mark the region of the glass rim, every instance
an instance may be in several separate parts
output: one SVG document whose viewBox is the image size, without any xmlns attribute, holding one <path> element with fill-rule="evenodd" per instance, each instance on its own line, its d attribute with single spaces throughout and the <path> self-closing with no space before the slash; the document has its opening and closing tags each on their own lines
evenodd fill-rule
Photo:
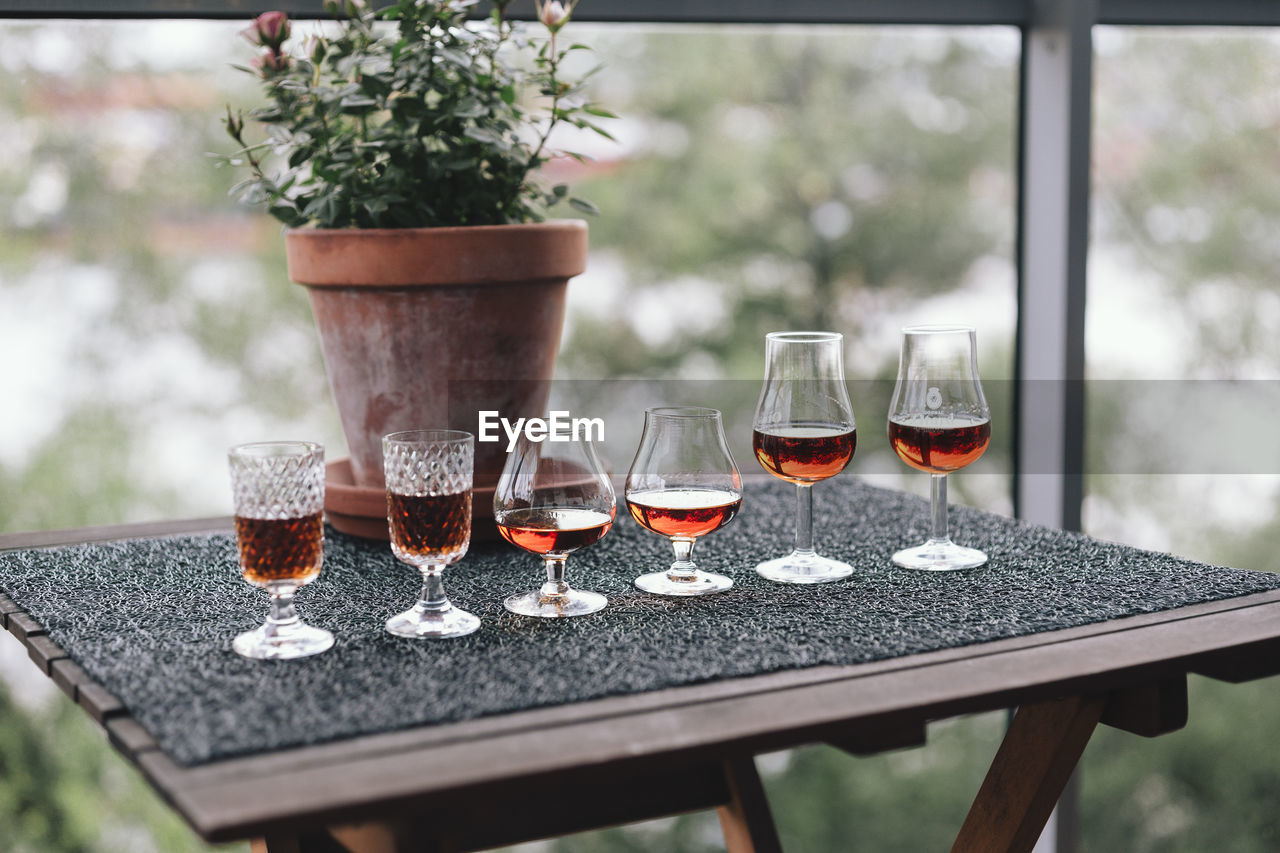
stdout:
<svg viewBox="0 0 1280 853">
<path fill-rule="evenodd" d="M 660 406 L 645 408 L 646 417 L 652 416 L 659 417 L 682 418 L 723 418 L 720 410 L 708 407 L 690 406 Z"/>
<path fill-rule="evenodd" d="M 766 340 L 783 343 L 811 343 L 841 341 L 844 333 L 824 331 L 795 331 L 793 332 L 771 332 L 766 334 Z"/>
<path fill-rule="evenodd" d="M 905 326 L 901 330 L 904 335 L 923 335 L 934 334 L 967 333 L 972 334 L 976 333 L 976 327 L 956 324 L 920 324 Z"/>
<path fill-rule="evenodd" d="M 475 438 L 474 434 L 463 430 L 441 429 L 417 429 L 392 432 L 383 436 L 383 442 L 400 444 L 429 443 L 474 442 Z"/>
<path fill-rule="evenodd" d="M 304 457 L 318 453 L 323 454 L 324 449 L 323 445 L 317 442 L 293 440 L 263 441 L 245 443 L 232 446 L 228 450 L 228 456 L 233 458 L 254 459 L 298 457 Z"/>
</svg>

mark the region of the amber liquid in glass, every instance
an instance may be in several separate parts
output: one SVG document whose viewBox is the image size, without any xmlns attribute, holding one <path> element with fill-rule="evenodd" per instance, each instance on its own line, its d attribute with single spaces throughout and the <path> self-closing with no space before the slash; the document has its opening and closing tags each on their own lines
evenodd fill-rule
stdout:
<svg viewBox="0 0 1280 853">
<path fill-rule="evenodd" d="M 888 435 L 895 453 L 910 466 L 931 473 L 943 474 L 960 469 L 978 459 L 988 447 L 991 433 L 989 419 L 973 419 L 924 415 L 891 419 L 888 423 Z"/>
<path fill-rule="evenodd" d="M 322 513 L 318 512 L 307 516 L 281 519 L 265 519 L 236 516 L 235 523 L 241 568 L 245 581 L 262 588 L 283 585 L 301 586 L 318 577 L 323 555 L 323 530 Z"/>
<path fill-rule="evenodd" d="M 838 475 L 850 463 L 856 448 L 856 429 L 839 426 L 816 424 L 801 424 L 764 430 L 756 429 L 753 433 L 753 446 L 756 458 L 764 469 L 775 476 L 793 483 L 812 483 Z"/>
<path fill-rule="evenodd" d="M 388 518 L 393 551 L 399 559 L 415 564 L 435 560 L 447 561 L 466 548 L 470 541 L 471 519 L 471 491 L 452 494 L 413 496 L 388 492 Z"/>
<path fill-rule="evenodd" d="M 604 536 L 612 526 L 613 516 L 609 513 L 580 508 L 523 508 L 502 512 L 497 519 L 498 531 L 503 538 L 520 548 L 538 555 L 556 555 L 567 554 L 596 542 Z"/>
<path fill-rule="evenodd" d="M 627 495 L 627 505 L 633 519 L 648 530 L 668 537 L 689 539 L 704 536 L 729 523 L 737 514 L 741 506 L 741 496 L 732 492 L 708 489 L 687 489 L 675 488 L 637 491 Z"/>
</svg>

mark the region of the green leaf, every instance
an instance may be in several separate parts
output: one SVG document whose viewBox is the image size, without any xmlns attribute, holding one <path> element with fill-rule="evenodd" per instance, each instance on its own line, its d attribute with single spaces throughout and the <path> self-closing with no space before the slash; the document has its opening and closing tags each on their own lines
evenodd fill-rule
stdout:
<svg viewBox="0 0 1280 853">
<path fill-rule="evenodd" d="M 495 145 L 499 145 L 505 142 L 501 134 L 484 126 L 471 126 L 464 130 L 463 135 L 469 138 L 486 144 Z"/>
<path fill-rule="evenodd" d="M 476 118 L 486 115 L 488 111 L 485 106 L 478 101 L 475 97 L 466 97 L 451 111 L 453 115 L 460 118 Z"/>
<path fill-rule="evenodd" d="M 588 200 L 576 197 L 570 197 L 567 202 L 578 211 L 592 215 L 599 215 L 600 211 L 598 207 Z"/>
<path fill-rule="evenodd" d="M 574 119 L 569 122 L 578 128 L 592 131 L 605 138 L 616 142 L 616 139 L 608 132 L 599 126 L 584 119 Z"/>
</svg>

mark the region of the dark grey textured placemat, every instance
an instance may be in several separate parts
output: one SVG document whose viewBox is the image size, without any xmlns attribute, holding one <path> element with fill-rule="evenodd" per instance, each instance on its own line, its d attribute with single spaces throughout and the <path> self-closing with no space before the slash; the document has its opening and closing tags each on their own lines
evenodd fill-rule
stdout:
<svg viewBox="0 0 1280 853">
<path fill-rule="evenodd" d="M 888 562 L 893 550 L 922 541 L 928 528 L 928 504 L 915 497 L 865 486 L 847 477 L 815 488 L 818 541 L 821 552 L 853 563 L 858 571 L 847 581 L 815 586 L 782 586 L 761 579 L 750 569 L 757 561 L 787 552 L 793 535 L 794 491 L 783 484 L 749 487 L 740 519 L 701 543 L 695 556 L 704 568 L 732 575 L 735 589 L 706 599 L 674 600 L 642 594 L 630 584 L 635 575 L 670 563 L 670 545 L 623 517 L 603 542 L 569 558 L 569 582 L 608 594 L 611 606 L 597 615 L 567 620 L 536 620 L 505 613 L 501 599 L 539 584 L 542 562 L 503 543 L 480 545 L 445 575 L 453 601 L 480 615 L 484 627 L 470 637 L 446 641 L 409 641 L 385 635 L 384 618 L 413 603 L 419 584 L 416 573 L 394 560 L 386 546 L 329 532 L 324 572 L 297 600 L 304 619 L 338 635 L 334 650 L 292 662 L 252 662 L 235 655 L 228 646 L 234 634 L 262 623 L 267 597 L 238 578 L 233 537 L 219 534 L 0 553 L 0 587 L 48 629 L 50 637 L 121 701 L 176 761 L 187 764 L 383 731 L 731 677 L 823 664 L 849 664 L 1045 631 L 1278 588 L 1278 575 L 1220 568 L 1035 527 L 984 513 L 952 507 L 953 538 L 988 551 L 990 565 L 974 572 L 938 574 L 903 571 Z"/>
</svg>

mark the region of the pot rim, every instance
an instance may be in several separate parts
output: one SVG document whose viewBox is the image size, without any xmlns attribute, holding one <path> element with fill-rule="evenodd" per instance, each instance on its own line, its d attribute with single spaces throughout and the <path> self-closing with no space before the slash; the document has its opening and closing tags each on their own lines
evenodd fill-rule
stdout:
<svg viewBox="0 0 1280 853">
<path fill-rule="evenodd" d="M 352 236 L 360 235 L 375 237 L 384 235 L 399 236 L 430 234 L 445 236 L 456 233 L 503 232 L 526 230 L 531 231 L 587 231 L 588 225 L 584 219 L 555 219 L 540 222 L 487 225 L 386 228 L 321 228 L 306 226 L 284 229 L 285 237 L 303 237 L 314 235 L 319 237 Z"/>
<path fill-rule="evenodd" d="M 584 220 L 573 219 L 521 224 L 393 229 L 284 229 L 289 279 L 309 287 L 409 287 L 455 285 L 481 285 L 527 282 L 563 282 L 585 271 L 588 246 L 588 226 Z"/>
</svg>

